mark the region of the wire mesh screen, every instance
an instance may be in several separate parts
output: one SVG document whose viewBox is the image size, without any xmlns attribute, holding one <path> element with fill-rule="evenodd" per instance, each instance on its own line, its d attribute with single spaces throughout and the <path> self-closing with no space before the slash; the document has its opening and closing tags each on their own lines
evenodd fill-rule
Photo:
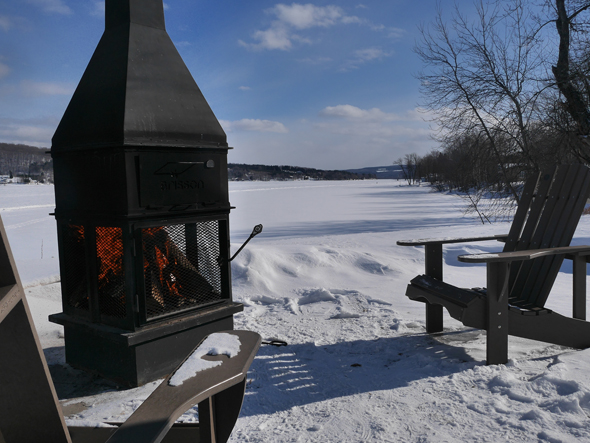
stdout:
<svg viewBox="0 0 590 443">
<path fill-rule="evenodd" d="M 86 311 L 89 311 L 89 301 L 86 268 L 86 250 L 84 238 L 84 227 L 79 225 L 64 225 L 62 228 L 62 236 L 61 240 L 62 248 L 62 288 L 64 304 L 70 307 Z"/>
<path fill-rule="evenodd" d="M 217 260 L 220 255 L 218 220 L 154 228 L 142 229 L 142 239 L 143 247 L 146 318 L 149 319 L 222 300 L 221 281 L 221 270 Z"/>
<path fill-rule="evenodd" d="M 100 314 L 118 318 L 126 318 L 125 284 L 125 280 L 123 264 L 123 242 L 122 229 L 114 227 L 96 227 L 96 250 L 98 277 L 98 293 Z"/>
</svg>

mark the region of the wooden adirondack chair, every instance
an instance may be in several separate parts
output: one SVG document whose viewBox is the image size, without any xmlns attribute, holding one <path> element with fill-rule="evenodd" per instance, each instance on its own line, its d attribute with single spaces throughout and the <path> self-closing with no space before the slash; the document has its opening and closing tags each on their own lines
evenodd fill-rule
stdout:
<svg viewBox="0 0 590 443">
<path fill-rule="evenodd" d="M 582 165 L 565 165 L 554 168 L 551 172 L 537 174 L 527 180 L 509 234 L 472 238 L 410 240 L 396 242 L 402 246 L 424 246 L 426 273 L 414 278 L 407 287 L 406 295 L 411 299 L 426 303 L 426 326 L 429 333 L 440 332 L 443 328 L 442 307 L 446 308 L 451 316 L 468 326 L 487 330 L 487 364 L 505 364 L 508 359 L 508 335 L 512 335 L 577 348 L 590 348 L 590 323 L 586 322 L 586 264 L 590 259 L 590 246 L 569 246 L 590 192 L 590 170 Z M 487 289 L 462 289 L 443 282 L 443 244 L 497 239 L 506 243 L 501 253 L 458 256 L 459 261 L 470 263 L 487 263 Z M 564 258 L 573 260 L 573 318 L 563 316 L 544 307 L 556 277 Z"/>
<path fill-rule="evenodd" d="M 0 443 L 103 443 L 107 441 L 112 443 L 181 442 L 224 443 L 228 440 L 240 411 L 244 394 L 247 370 L 253 360 L 261 342 L 259 334 L 247 331 L 225 331 L 237 335 L 241 343 L 240 352 L 231 359 L 226 356 L 208 357 L 208 359 L 223 361 L 220 366 L 202 371 L 179 386 L 169 386 L 167 377 L 144 403 L 118 428 L 107 427 L 87 428 L 66 426 L 38 337 L 32 321 L 31 315 L 8 243 L 4 227 L 0 218 L 0 439 Z M 199 408 L 200 423 L 196 425 L 174 425 L 175 420 L 187 410 L 197 404 Z"/>
</svg>

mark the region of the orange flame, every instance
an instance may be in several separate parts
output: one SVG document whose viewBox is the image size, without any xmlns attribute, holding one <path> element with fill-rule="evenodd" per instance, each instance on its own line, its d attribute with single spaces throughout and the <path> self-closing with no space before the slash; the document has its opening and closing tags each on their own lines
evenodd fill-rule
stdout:
<svg viewBox="0 0 590 443">
<path fill-rule="evenodd" d="M 99 276 L 98 274 L 99 283 L 104 280 L 108 281 L 110 275 L 119 276 L 123 271 L 123 248 L 122 229 L 110 227 L 96 227 L 96 234 L 97 256 L 99 259 Z"/>
<path fill-rule="evenodd" d="M 171 243 L 171 239 L 167 238 L 163 245 L 155 245 L 155 263 L 157 267 L 158 278 L 163 288 L 167 289 L 169 294 L 178 297 L 182 297 L 181 293 L 182 287 L 176 275 L 175 275 L 179 266 L 178 261 L 170 251 Z M 154 236 L 164 229 L 163 227 L 143 229 L 143 234 L 147 236 Z M 144 253 L 144 270 L 149 267 L 149 263 L 145 257 Z"/>
<path fill-rule="evenodd" d="M 119 276 L 123 270 L 123 250 L 122 229 L 110 227 L 97 227 L 95 232 L 96 236 L 96 251 L 99 265 L 98 274 L 99 285 L 100 287 L 109 282 L 109 275 Z M 74 234 L 77 242 L 83 242 L 85 237 L 85 231 L 84 226 L 77 226 L 71 225 Z"/>
<path fill-rule="evenodd" d="M 96 227 L 96 252 L 99 264 L 98 275 L 98 283 L 101 288 L 108 284 L 113 277 L 120 277 L 123 271 L 123 246 L 122 229 L 117 227 Z M 170 295 L 181 297 L 182 286 L 176 274 L 181 267 L 171 250 L 171 240 L 168 236 L 163 244 L 155 246 L 155 264 L 157 277 L 162 287 L 167 290 Z M 84 226 L 71 226 L 78 242 L 83 242 L 85 235 Z M 165 228 L 162 227 L 143 229 L 143 236 L 155 236 Z M 147 255 L 144 250 L 144 272 L 150 265 L 146 257 Z"/>
</svg>

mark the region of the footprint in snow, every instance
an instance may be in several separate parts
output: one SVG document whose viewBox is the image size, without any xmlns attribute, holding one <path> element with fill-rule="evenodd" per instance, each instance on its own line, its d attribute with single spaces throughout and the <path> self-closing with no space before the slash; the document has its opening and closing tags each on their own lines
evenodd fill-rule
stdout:
<svg viewBox="0 0 590 443">
<path fill-rule="evenodd" d="M 269 305 L 282 303 L 282 300 L 279 300 L 268 296 L 262 295 L 261 296 L 257 296 L 250 298 L 250 301 L 264 305 Z"/>
<path fill-rule="evenodd" d="M 328 290 L 324 288 L 313 289 L 304 291 L 302 297 L 298 299 L 298 304 L 301 305 L 316 303 L 326 301 L 336 301 L 336 297 Z"/>
<path fill-rule="evenodd" d="M 360 315 L 355 313 L 351 313 L 344 310 L 341 310 L 339 313 L 329 318 L 332 319 L 351 319 L 360 318 Z"/>
<path fill-rule="evenodd" d="M 369 311 L 369 302 L 367 298 L 357 291 L 353 290 L 339 289 L 329 290 L 325 288 L 314 288 L 300 291 L 300 299 L 292 300 L 298 307 L 307 305 L 311 305 L 322 302 L 332 302 L 335 309 L 332 309 L 324 305 L 322 308 L 325 316 L 329 319 L 351 319 L 360 318 L 362 313 Z M 302 312 L 298 308 L 297 313 Z"/>
</svg>

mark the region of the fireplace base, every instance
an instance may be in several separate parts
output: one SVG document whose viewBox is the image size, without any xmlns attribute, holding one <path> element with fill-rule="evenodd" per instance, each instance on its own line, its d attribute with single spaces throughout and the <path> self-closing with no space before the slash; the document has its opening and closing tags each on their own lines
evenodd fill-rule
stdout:
<svg viewBox="0 0 590 443">
<path fill-rule="evenodd" d="M 182 316 L 142 327 L 136 331 L 128 331 L 108 326 L 92 323 L 63 313 L 51 315 L 49 321 L 65 326 L 66 362 L 73 367 L 96 373 L 101 376 L 127 387 L 137 387 L 168 375 L 183 361 L 205 336 L 214 332 L 233 329 L 233 314 L 243 311 L 243 304 L 226 302 Z"/>
</svg>

